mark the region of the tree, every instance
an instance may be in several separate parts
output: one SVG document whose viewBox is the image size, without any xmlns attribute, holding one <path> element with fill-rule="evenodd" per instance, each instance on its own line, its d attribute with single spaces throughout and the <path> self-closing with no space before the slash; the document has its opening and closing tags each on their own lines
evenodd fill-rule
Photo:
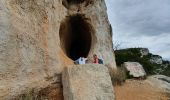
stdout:
<svg viewBox="0 0 170 100">
<path fill-rule="evenodd" d="M 122 42 L 116 41 L 114 41 L 113 44 L 113 49 L 114 51 L 120 49 L 120 48 L 122 44 Z"/>
</svg>

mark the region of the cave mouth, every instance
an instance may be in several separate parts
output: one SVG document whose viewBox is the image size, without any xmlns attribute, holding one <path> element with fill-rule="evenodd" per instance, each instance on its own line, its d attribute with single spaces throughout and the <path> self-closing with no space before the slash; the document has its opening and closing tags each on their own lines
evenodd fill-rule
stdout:
<svg viewBox="0 0 170 100">
<path fill-rule="evenodd" d="M 79 9 L 81 5 L 83 8 L 83 6 L 86 7 L 89 5 L 94 3 L 94 0 L 62 0 L 62 5 L 68 9 L 70 9 L 70 6 L 72 8 L 73 7 L 74 8 L 76 5 Z M 72 6 L 74 5 L 74 7 Z"/>
<path fill-rule="evenodd" d="M 82 15 L 73 15 L 75 16 L 70 16 L 68 17 L 61 23 L 60 28 L 59 34 L 60 36 L 60 41 L 61 47 L 68 57 L 72 59 L 72 60 L 76 60 L 80 57 L 87 57 L 90 51 L 92 43 L 92 33 L 94 32 L 92 26 L 88 23 L 88 19 L 86 18 Z"/>
<path fill-rule="evenodd" d="M 66 1 L 70 4 L 79 4 L 84 2 L 86 0 L 68 0 Z"/>
</svg>

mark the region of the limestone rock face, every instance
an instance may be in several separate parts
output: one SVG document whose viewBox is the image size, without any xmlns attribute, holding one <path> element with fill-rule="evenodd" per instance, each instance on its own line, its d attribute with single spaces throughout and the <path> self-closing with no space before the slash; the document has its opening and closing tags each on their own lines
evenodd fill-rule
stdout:
<svg viewBox="0 0 170 100">
<path fill-rule="evenodd" d="M 50 77 L 52 77 L 56 74 L 61 74 L 61 73 L 66 65 L 72 65 L 74 60 L 80 56 L 91 58 L 94 53 L 104 60 L 105 64 L 111 69 L 116 67 L 114 56 L 112 49 L 112 36 L 110 26 L 107 15 L 106 10 L 106 6 L 104 0 L 81 0 L 80 2 L 77 0 L 1 0 L 0 3 L 0 98 L 11 97 L 32 88 L 40 88 L 45 87 L 51 84 Z"/>
<path fill-rule="evenodd" d="M 111 79 L 109 73 L 108 68 L 102 65 L 88 64 L 86 65 L 76 65 L 69 67 L 65 68 L 65 69 L 62 76 L 63 84 L 64 100 L 114 100 L 113 86 L 112 85 Z"/>
<path fill-rule="evenodd" d="M 151 57 L 150 62 L 158 64 L 162 64 L 163 62 L 163 60 L 161 56 L 155 55 Z"/>
<path fill-rule="evenodd" d="M 145 56 L 149 54 L 149 49 L 147 48 L 142 48 L 140 49 L 141 57 Z"/>
<path fill-rule="evenodd" d="M 155 75 L 148 77 L 147 81 L 152 85 L 158 88 L 162 89 L 166 92 L 170 93 L 170 77 L 162 75 Z"/>
<path fill-rule="evenodd" d="M 141 77 L 146 76 L 146 73 L 143 67 L 140 63 L 136 62 L 124 62 L 123 66 L 130 72 L 128 73 L 134 77 Z"/>
</svg>

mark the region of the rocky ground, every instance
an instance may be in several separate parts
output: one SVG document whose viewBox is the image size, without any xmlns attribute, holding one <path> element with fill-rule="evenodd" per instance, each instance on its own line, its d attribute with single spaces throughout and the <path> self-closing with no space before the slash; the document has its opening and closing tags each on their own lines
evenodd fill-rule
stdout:
<svg viewBox="0 0 170 100">
<path fill-rule="evenodd" d="M 168 98 L 168 94 L 163 91 L 165 90 L 159 89 L 149 83 L 148 80 L 127 80 L 125 84 L 121 86 L 115 86 L 115 94 L 116 100 L 170 100 L 170 98 L 169 98 L 170 96 Z"/>
</svg>

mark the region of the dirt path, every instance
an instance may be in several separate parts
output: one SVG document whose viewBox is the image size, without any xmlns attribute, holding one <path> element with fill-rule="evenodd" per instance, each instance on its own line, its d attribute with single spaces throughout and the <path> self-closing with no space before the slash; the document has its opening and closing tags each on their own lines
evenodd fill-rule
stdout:
<svg viewBox="0 0 170 100">
<path fill-rule="evenodd" d="M 125 84 L 122 86 L 117 86 L 113 89 L 115 89 L 116 99 L 117 100 L 168 100 L 168 98 L 167 98 L 165 93 L 164 95 L 161 91 L 161 90 L 155 88 L 145 81 L 135 80 L 127 80 Z"/>
</svg>

